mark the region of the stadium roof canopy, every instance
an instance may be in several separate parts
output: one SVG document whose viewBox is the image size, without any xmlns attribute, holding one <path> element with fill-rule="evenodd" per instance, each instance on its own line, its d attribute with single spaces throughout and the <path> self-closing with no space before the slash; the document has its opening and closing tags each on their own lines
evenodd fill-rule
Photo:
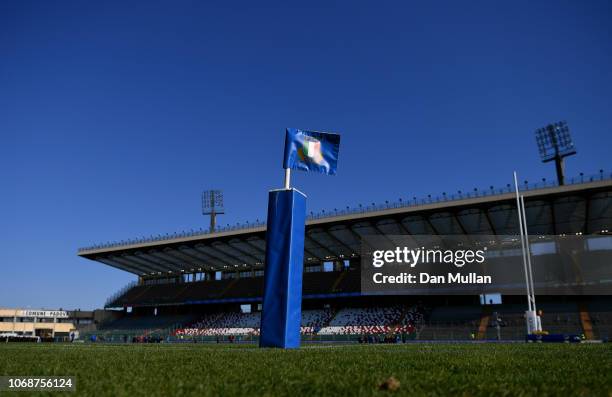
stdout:
<svg viewBox="0 0 612 397">
<path fill-rule="evenodd" d="M 515 196 L 511 186 L 501 189 L 493 189 L 431 198 L 339 211 L 310 216 L 306 225 L 305 252 L 305 265 L 359 257 L 361 235 L 434 234 L 442 235 L 465 234 L 510 235 L 518 234 Z M 263 267 L 265 252 L 265 224 L 258 224 L 222 229 L 213 233 L 197 232 L 109 244 L 80 249 L 77 255 L 142 276 L 150 276 L 223 270 L 251 270 Z M 594 178 L 580 179 L 571 184 L 562 186 L 523 186 L 528 224 L 529 235 L 588 234 L 608 233 L 612 226 L 612 175 L 601 174 Z"/>
</svg>

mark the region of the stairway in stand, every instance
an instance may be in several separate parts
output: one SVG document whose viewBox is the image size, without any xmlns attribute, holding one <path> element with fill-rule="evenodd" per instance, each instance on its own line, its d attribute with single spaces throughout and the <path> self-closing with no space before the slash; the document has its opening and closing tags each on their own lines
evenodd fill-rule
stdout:
<svg viewBox="0 0 612 397">
<path fill-rule="evenodd" d="M 490 320 L 492 313 L 491 307 L 486 305 L 483 305 L 481 318 L 476 339 L 478 340 L 482 340 L 486 338 L 486 333 Z"/>
<path fill-rule="evenodd" d="M 592 322 L 589 314 L 587 305 L 585 302 L 581 302 L 578 304 L 580 313 L 580 321 L 583 329 L 584 335 L 587 340 L 591 340 L 594 339 L 594 335 L 592 326 Z"/>
<path fill-rule="evenodd" d="M 337 287 L 346 276 L 347 272 L 348 271 L 342 271 L 341 273 L 335 281 L 331 289 L 331 292 L 339 292 L 341 291 L 337 291 Z"/>
</svg>

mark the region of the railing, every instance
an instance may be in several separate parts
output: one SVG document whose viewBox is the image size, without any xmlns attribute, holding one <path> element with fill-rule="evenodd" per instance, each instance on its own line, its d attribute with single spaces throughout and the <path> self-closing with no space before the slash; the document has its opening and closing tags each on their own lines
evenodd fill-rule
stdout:
<svg viewBox="0 0 612 397">
<path fill-rule="evenodd" d="M 474 198 L 493 196 L 512 193 L 514 188 L 510 183 L 499 189 L 491 186 L 484 189 L 475 188 L 470 191 L 458 191 L 454 193 L 443 192 L 442 194 L 433 196 L 429 195 L 424 198 L 400 198 L 394 202 L 387 201 L 383 204 L 372 203 L 365 206 L 361 204 L 352 208 L 348 206 L 343 209 L 323 210 L 316 213 L 311 211 L 306 218 L 311 220 L 379 211 L 397 208 L 415 207 L 423 205 Z M 117 247 L 161 241 L 165 241 L 171 239 L 204 236 L 212 232 L 201 229 L 173 233 L 127 240 L 116 241 L 79 248 L 78 252 Z M 612 179 L 612 172 L 605 172 L 601 169 L 598 174 L 586 175 L 580 172 L 579 176 L 570 178 L 565 181 L 565 185 L 572 185 Z M 214 233 L 253 229 L 265 226 L 265 222 L 257 220 L 253 222 L 240 223 L 218 227 Z M 540 182 L 532 183 L 525 181 L 519 184 L 519 190 L 527 191 L 560 186 L 556 180 L 550 181 L 543 177 Z"/>
</svg>

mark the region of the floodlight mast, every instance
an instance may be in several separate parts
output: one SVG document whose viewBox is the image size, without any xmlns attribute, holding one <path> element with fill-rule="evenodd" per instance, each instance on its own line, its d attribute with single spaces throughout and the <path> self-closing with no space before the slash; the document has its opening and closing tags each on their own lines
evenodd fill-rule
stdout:
<svg viewBox="0 0 612 397">
<path fill-rule="evenodd" d="M 559 147 L 558 142 L 556 138 L 555 129 L 553 125 L 549 124 L 546 128 L 548 134 L 550 138 L 554 148 L 555 154 L 554 158 L 559 185 L 564 185 L 565 180 L 564 169 L 564 164 L 563 157 L 560 156 L 559 151 Z"/>
<path fill-rule="evenodd" d="M 210 233 L 214 233 L 216 226 L 216 216 L 220 214 L 224 214 L 223 199 L 223 195 L 222 191 L 218 190 L 210 190 L 202 192 L 202 211 L 203 215 L 210 215 Z"/>
<path fill-rule="evenodd" d="M 576 154 L 576 150 L 570 135 L 568 124 L 563 120 L 562 122 L 552 123 L 543 128 L 536 130 L 536 139 L 542 162 L 546 163 L 554 160 L 555 162 L 558 184 L 565 185 L 564 158 Z"/>
</svg>

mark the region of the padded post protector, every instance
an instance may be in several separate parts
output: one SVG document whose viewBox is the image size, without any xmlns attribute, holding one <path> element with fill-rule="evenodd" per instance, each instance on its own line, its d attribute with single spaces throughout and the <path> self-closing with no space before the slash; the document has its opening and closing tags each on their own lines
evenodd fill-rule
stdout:
<svg viewBox="0 0 612 397">
<path fill-rule="evenodd" d="M 306 196 L 294 188 L 287 190 L 274 190 L 269 192 L 268 216 L 267 220 L 263 307 L 261 318 L 261 324 L 260 347 L 299 348 L 300 344 L 300 337 L 302 285 L 306 208 Z"/>
</svg>

